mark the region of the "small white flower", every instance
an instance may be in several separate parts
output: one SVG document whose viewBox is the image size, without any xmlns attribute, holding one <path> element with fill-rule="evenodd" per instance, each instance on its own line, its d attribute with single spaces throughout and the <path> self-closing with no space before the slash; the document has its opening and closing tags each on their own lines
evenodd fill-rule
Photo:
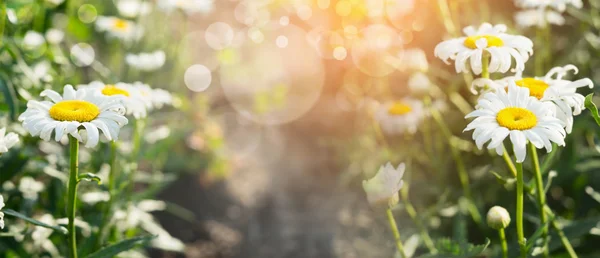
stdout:
<svg viewBox="0 0 600 258">
<path fill-rule="evenodd" d="M 531 97 L 528 88 L 520 87 L 513 84 L 508 85 L 508 92 L 502 90 L 487 93 L 479 99 L 476 110 L 467 115 L 466 118 L 476 118 L 468 125 L 464 131 L 474 130 L 472 137 L 480 150 L 486 142 L 491 141 L 488 145 L 487 149 L 495 149 L 498 155 L 503 155 L 503 141 L 510 136 L 517 162 L 522 163 L 526 156 L 526 145 L 529 140 L 537 148 L 546 148 L 549 153 L 552 149 L 552 141 L 561 146 L 565 144 L 564 139 L 566 135 L 563 122 L 555 117 L 552 104 L 539 101 L 536 97 Z"/>
<path fill-rule="evenodd" d="M 146 133 L 144 138 L 147 143 L 153 144 L 161 140 L 168 138 L 171 133 L 171 131 L 169 127 L 165 125 L 164 125 L 157 128 Z"/>
<path fill-rule="evenodd" d="M 146 71 L 152 71 L 156 70 L 160 68 L 164 65 L 166 58 L 165 51 L 159 50 L 149 53 L 140 53 L 136 55 L 134 54 L 127 54 L 126 59 L 127 64 L 139 70 Z"/>
<path fill-rule="evenodd" d="M 553 68 L 543 77 L 531 77 L 523 78 L 521 73 L 498 80 L 493 80 L 480 78 L 473 82 L 473 91 L 476 92 L 475 88 L 480 87 L 484 88 L 484 91 L 494 91 L 505 90 L 508 84 L 515 84 L 516 86 L 528 88 L 530 96 L 535 97 L 541 101 L 554 104 L 557 118 L 564 122 L 567 133 L 571 133 L 573 125 L 573 116 L 579 115 L 585 108 L 584 104 L 585 100 L 584 96 L 575 91 L 581 87 L 593 88 L 593 82 L 588 78 L 573 81 L 562 79 L 570 70 L 577 74 L 578 70 L 574 65 L 566 65 L 566 66 Z"/>
<path fill-rule="evenodd" d="M 403 51 L 401 60 L 402 60 L 400 67 L 403 70 L 415 71 L 426 72 L 429 67 L 427 57 L 425 52 L 422 49 L 414 48 L 412 49 L 407 49 Z"/>
<path fill-rule="evenodd" d="M 32 100 L 27 103 L 27 110 L 19 116 L 19 120 L 32 136 L 37 136 L 46 141 L 50 140 L 54 131 L 55 133 L 54 141 L 60 141 L 63 136 L 70 135 L 90 148 L 95 147 L 99 141 L 100 130 L 108 140 L 114 140 L 118 139 L 119 129 L 129 122 L 123 115 L 124 108 L 121 102 L 120 98 L 103 96 L 97 92 L 80 89 L 76 91 L 71 85 L 65 85 L 62 97 L 58 92 L 51 90 L 44 90 L 39 96 L 46 97 L 51 100 L 39 101 Z M 82 137 L 79 133 L 79 127 L 85 128 L 87 137 Z"/>
<path fill-rule="evenodd" d="M 504 229 L 508 227 L 511 221 L 510 215 L 506 209 L 502 207 L 498 206 L 494 206 L 488 211 L 486 219 L 487 221 L 488 226 L 492 228 L 497 230 Z"/>
<path fill-rule="evenodd" d="M 159 0 L 157 4 L 159 8 L 163 9 L 163 10 L 168 12 L 172 11 L 176 9 L 180 9 L 188 14 L 201 13 L 205 14 L 211 12 L 214 8 L 214 0 Z"/>
<path fill-rule="evenodd" d="M 408 98 L 402 100 L 393 102 L 389 102 L 379 106 L 375 112 L 375 118 L 379 123 L 383 131 L 388 134 L 399 134 L 407 132 L 412 134 L 416 132 L 421 122 L 426 115 L 424 110 L 423 105 L 420 101 Z"/>
<path fill-rule="evenodd" d="M 549 24 L 560 25 L 564 25 L 565 21 L 564 17 L 558 12 L 543 8 L 539 8 L 541 9 L 536 9 L 520 11 L 516 13 L 514 17 L 515 21 L 519 27 L 531 27 L 535 26 L 539 28 L 543 28 Z"/>
<path fill-rule="evenodd" d="M 116 4 L 118 10 L 121 15 L 128 18 L 134 18 L 141 15 L 145 15 L 151 12 L 152 6 L 150 2 L 141 0 L 118 0 Z"/>
<path fill-rule="evenodd" d="M 23 39 L 23 45 L 26 49 L 31 50 L 35 49 L 41 46 L 45 43 L 45 40 L 43 35 L 37 32 L 33 31 L 27 31 Z"/>
<path fill-rule="evenodd" d="M 38 193 L 42 191 L 45 188 L 43 184 L 30 177 L 26 176 L 20 179 L 18 188 L 21 193 L 22 193 L 23 197 L 27 199 L 36 200 L 38 196 Z"/>
<path fill-rule="evenodd" d="M 66 0 L 44 0 L 51 5 L 56 6 L 57 6 L 63 3 Z"/>
<path fill-rule="evenodd" d="M 88 204 L 93 205 L 99 202 L 105 202 L 109 200 L 110 199 L 110 195 L 108 192 L 104 191 L 96 191 L 92 192 L 87 192 L 82 194 L 80 198 L 84 202 Z"/>
<path fill-rule="evenodd" d="M 147 84 L 140 82 L 134 82 L 133 85 L 140 93 L 142 98 L 145 103 L 148 110 L 159 109 L 166 105 L 173 105 L 173 97 L 168 91 L 161 89 L 153 89 Z"/>
<path fill-rule="evenodd" d="M 17 134 L 11 132 L 11 133 L 6 134 L 6 128 L 1 128 L 0 131 L 0 154 L 8 152 L 8 150 L 19 142 L 19 139 Z"/>
<path fill-rule="evenodd" d="M 583 7 L 583 2 L 580 0 L 515 0 L 515 4 L 519 7 L 524 8 L 543 8 L 550 7 L 562 12 L 566 10 L 567 5 L 572 5 L 578 9 Z"/>
<path fill-rule="evenodd" d="M 424 74 L 419 72 L 410 76 L 409 80 L 408 81 L 408 87 L 412 93 L 419 95 L 424 94 L 431 94 L 432 86 L 432 84 L 428 77 Z"/>
<path fill-rule="evenodd" d="M 143 32 L 141 28 L 137 26 L 134 22 L 128 20 L 122 19 L 115 17 L 99 16 L 96 21 L 96 29 L 101 32 L 107 32 L 109 37 L 114 37 L 126 41 L 130 41 L 141 37 Z"/>
<path fill-rule="evenodd" d="M 405 170 L 405 164 L 401 163 L 396 169 L 388 162 L 385 166 L 382 165 L 374 177 L 368 180 L 364 180 L 362 184 L 363 188 L 367 195 L 368 202 L 372 205 L 376 205 L 384 203 L 389 203 L 390 201 L 397 200 L 398 196 L 398 191 L 402 188 L 403 184 L 402 178 Z"/>
<path fill-rule="evenodd" d="M 94 81 L 86 85 L 77 85 L 78 89 L 87 89 L 98 93 L 105 96 L 119 96 L 124 106 L 126 111 L 126 115 L 131 115 L 137 119 L 143 118 L 147 116 L 147 105 L 144 98 L 141 93 L 137 88 L 132 85 L 127 83 L 119 82 L 115 84 L 106 84 L 102 82 L 98 81 Z"/>
<path fill-rule="evenodd" d="M 467 37 L 463 37 L 452 39 L 439 43 L 436 47 L 434 51 L 435 56 L 441 59 L 449 65 L 449 60 L 455 60 L 455 72 L 469 72 L 469 68 L 476 74 L 481 74 L 483 68 L 482 64 L 483 54 L 489 54 L 490 58 L 488 68 L 489 73 L 497 72 L 506 73 L 511 67 L 513 58 L 515 62 L 515 68 L 518 72 L 524 70 L 524 64 L 533 52 L 533 42 L 529 39 L 523 36 L 506 34 L 506 26 L 502 24 L 493 26 L 488 23 L 484 23 L 477 30 L 472 26 L 467 27 L 463 30 Z"/>
<path fill-rule="evenodd" d="M 39 226 L 36 226 L 31 235 L 33 242 L 34 247 L 38 250 L 48 252 L 50 255 L 50 257 L 60 257 L 60 255 L 57 248 L 50 239 L 51 234 L 52 236 L 53 230 L 51 229 Z M 45 214 L 37 218 L 37 220 L 49 225 L 56 225 L 56 221 L 51 214 Z"/>
<path fill-rule="evenodd" d="M 4 225 L 5 226 L 3 218 L 4 218 L 4 213 L 2 212 L 1 211 L 4 206 L 5 206 L 4 200 L 2 195 L 0 195 L 0 229 L 4 229 Z"/>
<path fill-rule="evenodd" d="M 64 38 L 64 32 L 61 30 L 53 28 L 50 28 L 45 34 L 46 39 L 48 43 L 53 44 L 58 44 L 62 42 Z"/>
</svg>

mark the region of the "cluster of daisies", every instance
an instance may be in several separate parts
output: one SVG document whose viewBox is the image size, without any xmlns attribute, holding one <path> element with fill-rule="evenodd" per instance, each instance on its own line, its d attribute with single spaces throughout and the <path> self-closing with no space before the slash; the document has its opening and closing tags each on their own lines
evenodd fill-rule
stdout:
<svg viewBox="0 0 600 258">
<path fill-rule="evenodd" d="M 549 25 L 564 25 L 565 20 L 562 14 L 566 9 L 569 4 L 575 8 L 582 8 L 583 4 L 581 0 L 515 0 L 515 4 L 519 7 L 525 9 L 515 13 L 514 19 L 517 25 L 521 27 L 534 27 L 543 28 Z"/>
<path fill-rule="evenodd" d="M 471 72 L 482 75 L 482 67 L 486 68 L 488 73 L 504 73 L 514 66 L 515 74 L 498 80 L 493 80 L 484 76 L 474 81 L 472 86 L 473 92 L 481 94 L 476 106 L 476 110 L 466 116 L 466 118 L 476 118 L 466 127 L 465 131 L 473 131 L 473 138 L 480 149 L 488 142 L 487 148 L 496 151 L 499 156 L 503 154 L 505 138 L 509 137 L 518 163 L 523 162 L 526 155 L 526 145 L 529 141 L 537 148 L 546 148 L 549 153 L 552 149 L 552 143 L 563 146 L 566 135 L 571 132 L 573 124 L 573 116 L 579 115 L 584 108 L 584 96 L 575 91 L 582 86 L 593 87 L 592 81 L 586 78 L 575 81 L 564 79 L 570 70 L 577 74 L 577 68 L 572 65 L 552 68 L 544 77 L 526 77 L 522 75 L 525 65 L 533 51 L 533 43 L 524 36 L 506 34 L 506 25 L 492 25 L 485 23 L 477 29 L 473 27 L 464 28 L 464 32 L 467 36 L 445 41 L 436 46 L 435 55 L 446 62 L 453 61 L 457 72 Z"/>
</svg>

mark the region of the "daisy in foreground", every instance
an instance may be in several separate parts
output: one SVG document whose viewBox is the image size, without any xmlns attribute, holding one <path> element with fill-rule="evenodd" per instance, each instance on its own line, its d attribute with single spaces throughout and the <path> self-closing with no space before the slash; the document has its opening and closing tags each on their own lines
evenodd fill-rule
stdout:
<svg viewBox="0 0 600 258">
<path fill-rule="evenodd" d="M 77 85 L 78 89 L 83 89 L 93 91 L 105 96 L 119 96 L 123 103 L 126 111 L 126 115 L 131 115 L 137 119 L 144 118 L 147 116 L 146 103 L 145 99 L 142 95 L 138 89 L 130 84 L 121 82 L 113 84 L 106 84 L 102 82 L 98 81 L 94 81 L 86 85 Z"/>
<path fill-rule="evenodd" d="M 401 100 L 387 103 L 380 105 L 375 112 L 375 118 L 379 123 L 383 131 L 388 134 L 400 134 L 406 132 L 413 134 L 417 131 L 419 125 L 425 116 L 423 105 L 420 101 L 408 98 Z"/>
<path fill-rule="evenodd" d="M 6 128 L 2 128 L 1 130 L 0 128 L 0 154 L 8 152 L 9 149 L 19 142 L 19 140 L 18 136 L 14 133 L 10 133 L 6 134 Z"/>
<path fill-rule="evenodd" d="M 80 142 L 84 142 L 86 147 L 94 147 L 98 144 L 100 132 L 109 140 L 117 140 L 120 128 L 129 122 L 123 115 L 124 108 L 118 97 L 108 97 L 89 91 L 82 89 L 75 91 L 71 85 L 65 85 L 62 96 L 58 92 L 51 90 L 45 90 L 39 95 L 50 100 L 38 101 L 32 100 L 27 103 L 27 108 L 25 112 L 19 116 L 19 120 L 32 136 L 37 136 L 46 141 L 50 140 L 54 131 L 54 141 L 60 141 L 63 136 L 69 135 Z M 85 139 L 78 133 L 81 128 L 85 129 L 87 133 Z"/>
<path fill-rule="evenodd" d="M 476 109 L 464 118 L 476 118 L 468 125 L 464 131 L 474 130 L 473 137 L 478 148 L 482 149 L 483 145 L 489 141 L 488 149 L 495 149 L 498 155 L 503 155 L 503 142 L 509 136 L 512 143 L 517 162 L 522 163 L 526 156 L 526 146 L 529 141 L 538 149 L 545 147 L 549 153 L 552 149 L 551 141 L 563 147 L 566 134 L 563 122 L 554 116 L 552 104 L 540 101 L 536 98 L 530 96 L 529 89 L 511 84 L 508 88 L 508 92 L 503 90 L 487 93 L 480 98 Z"/>
<path fill-rule="evenodd" d="M 385 166 L 381 166 L 375 176 L 368 180 L 363 180 L 363 188 L 367 195 L 368 202 L 372 205 L 385 204 L 393 206 L 399 201 L 398 193 L 403 186 L 403 182 L 402 178 L 405 170 L 405 163 L 401 163 L 396 169 L 388 162 Z"/>
<path fill-rule="evenodd" d="M 573 125 L 573 116 L 579 115 L 584 108 L 585 97 L 575 91 L 581 87 L 587 87 L 591 88 L 594 86 L 592 81 L 588 78 L 572 81 L 563 79 L 571 70 L 577 75 L 578 69 L 573 65 L 566 65 L 566 66 L 552 68 L 544 77 L 522 77 L 521 73 L 498 80 L 493 80 L 481 78 L 474 81 L 472 91 L 476 93 L 478 88 L 484 91 L 504 91 L 508 85 L 512 83 L 519 87 L 528 88 L 530 96 L 534 97 L 543 102 L 554 104 L 556 111 L 556 117 L 565 123 L 565 128 L 567 133 L 571 133 Z"/>
<path fill-rule="evenodd" d="M 515 62 L 515 68 L 518 72 L 524 70 L 524 64 L 533 52 L 533 42 L 529 39 L 523 36 L 506 34 L 506 26 L 502 24 L 493 26 L 488 23 L 484 23 L 477 29 L 470 25 L 462 30 L 468 36 L 448 40 L 440 43 L 436 47 L 434 51 L 435 56 L 441 59 L 449 65 L 449 60 L 454 60 L 456 72 L 469 72 L 469 65 L 474 74 L 481 74 L 483 70 L 483 66 L 484 56 L 489 56 L 488 71 L 506 73 L 511 67 L 513 58 Z"/>
</svg>

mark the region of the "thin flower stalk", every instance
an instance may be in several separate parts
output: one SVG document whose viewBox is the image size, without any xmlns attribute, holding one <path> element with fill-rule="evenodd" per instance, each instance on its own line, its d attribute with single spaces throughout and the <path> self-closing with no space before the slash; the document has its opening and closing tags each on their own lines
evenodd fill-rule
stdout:
<svg viewBox="0 0 600 258">
<path fill-rule="evenodd" d="M 508 247 L 504 229 L 499 229 L 498 232 L 499 232 L 499 236 L 501 243 L 502 253 L 502 257 L 504 258 L 508 258 Z"/>
<path fill-rule="evenodd" d="M 547 257 L 549 256 L 548 247 L 548 230 L 546 226 L 547 222 L 547 218 L 546 214 L 543 210 L 546 203 L 544 186 L 538 157 L 536 148 L 533 144 L 529 143 L 532 159 L 535 177 L 536 182 L 537 196 L 537 201 L 540 208 L 540 220 L 543 227 L 542 232 L 543 244 L 543 248 L 544 256 Z"/>
<path fill-rule="evenodd" d="M 77 258 L 76 231 L 75 225 L 76 203 L 76 194 L 78 182 L 78 161 L 79 141 L 73 137 L 74 136 L 69 135 L 70 149 L 70 169 L 68 185 L 68 204 L 67 208 L 68 224 L 68 229 L 69 247 L 70 257 Z"/>
<path fill-rule="evenodd" d="M 435 254 L 438 253 L 434 243 L 426 229 L 423 224 L 419 218 L 416 210 L 410 201 L 408 197 L 409 189 L 410 187 L 408 183 L 402 188 L 400 193 L 406 210 L 408 214 L 411 218 L 417 227 L 420 233 L 422 239 L 425 245 L 428 249 L 431 254 Z"/>
<path fill-rule="evenodd" d="M 407 258 L 402 241 L 401 242 L 400 234 L 398 230 L 396 221 L 390 208 L 389 207 L 386 211 L 387 216 L 390 228 L 392 230 L 397 248 L 399 253 L 402 258 Z"/>
<path fill-rule="evenodd" d="M 521 257 L 526 258 L 527 254 L 526 249 L 526 241 L 524 236 L 523 223 L 523 187 L 524 183 L 523 176 L 523 170 L 522 163 L 516 163 L 517 174 L 517 178 L 516 209 L 516 225 L 519 245 L 520 249 Z"/>
</svg>

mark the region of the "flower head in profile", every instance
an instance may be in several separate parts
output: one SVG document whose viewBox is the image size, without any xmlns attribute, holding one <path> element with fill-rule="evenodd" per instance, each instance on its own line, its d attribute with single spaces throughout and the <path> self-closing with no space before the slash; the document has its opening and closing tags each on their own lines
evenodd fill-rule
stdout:
<svg viewBox="0 0 600 258">
<path fill-rule="evenodd" d="M 402 52 L 402 63 L 399 67 L 403 70 L 411 71 L 426 72 L 429 68 L 429 66 L 426 54 L 422 49 L 415 48 L 411 49 L 407 49 Z"/>
<path fill-rule="evenodd" d="M 368 180 L 364 180 L 362 184 L 363 188 L 367 195 L 368 202 L 372 205 L 388 204 L 389 206 L 396 204 L 398 200 L 398 193 L 404 184 L 402 179 L 405 169 L 405 164 L 401 163 L 396 169 L 389 162 L 385 165 L 382 165 L 374 177 Z"/>
<path fill-rule="evenodd" d="M 3 218 L 4 218 L 4 213 L 2 212 L 1 211 L 4 206 L 5 206 L 4 200 L 2 195 L 0 195 L 0 229 L 4 229 L 4 225 L 5 226 Z"/>
<path fill-rule="evenodd" d="M 151 3 L 146 1 L 140 0 L 116 0 L 116 6 L 120 14 L 124 17 L 131 18 L 135 18 L 141 15 L 145 15 L 151 12 L 152 8 Z"/>
<path fill-rule="evenodd" d="M 542 28 L 550 24 L 557 25 L 563 25 L 565 22 L 565 20 L 561 13 L 553 10 L 542 8 L 537 9 L 525 10 L 517 12 L 514 16 L 514 20 L 518 26 L 524 28 L 530 27 L 534 27 Z"/>
<path fill-rule="evenodd" d="M 567 133 L 571 133 L 573 125 L 573 116 L 579 115 L 584 108 L 585 97 L 575 91 L 581 87 L 593 88 L 593 82 L 588 78 L 581 79 L 574 81 L 563 79 L 571 70 L 577 75 L 578 69 L 573 65 L 566 65 L 566 66 L 552 68 L 544 77 L 523 77 L 520 72 L 513 76 L 508 77 L 498 80 L 493 80 L 481 78 L 473 81 L 473 90 L 475 93 L 477 88 L 483 88 L 484 91 L 504 91 L 510 83 L 520 87 L 528 88 L 530 96 L 534 97 L 543 102 L 554 104 L 557 118 L 564 122 Z"/>
<path fill-rule="evenodd" d="M 203 14 L 210 13 L 214 8 L 214 0 L 158 0 L 157 6 L 163 10 L 169 12 L 178 9 L 188 14 L 188 15 L 196 13 L 205 13 Z"/>
<path fill-rule="evenodd" d="M 126 83 L 120 82 L 113 84 L 106 84 L 102 82 L 98 81 L 94 81 L 86 85 L 78 85 L 78 89 L 84 89 L 99 93 L 100 95 L 107 96 L 118 96 L 122 102 L 125 107 L 125 115 L 131 115 L 137 119 L 143 118 L 147 116 L 147 106 L 145 102 L 143 97 L 138 89 L 130 84 Z"/>
<path fill-rule="evenodd" d="M 476 110 L 467 115 L 466 118 L 476 118 L 468 125 L 464 131 L 474 130 L 472 137 L 480 150 L 486 142 L 490 142 L 486 148 L 495 150 L 498 155 L 503 155 L 503 142 L 508 137 L 512 143 L 517 162 L 522 163 L 526 156 L 526 146 L 529 141 L 537 148 L 546 148 L 549 153 L 552 149 L 551 141 L 561 146 L 565 144 L 564 139 L 566 135 L 564 128 L 564 123 L 554 116 L 554 110 L 552 104 L 539 101 L 536 97 L 531 97 L 528 88 L 509 85 L 507 91 L 501 90 L 487 93 L 479 99 Z"/>
<path fill-rule="evenodd" d="M 166 105 L 171 105 L 173 102 L 173 96 L 167 91 L 163 89 L 156 88 L 156 89 L 151 88 L 149 85 L 141 82 L 134 82 L 132 85 L 139 91 L 144 102 L 148 110 L 159 109 Z"/>
<path fill-rule="evenodd" d="M 60 141 L 63 136 L 69 135 L 81 142 L 84 142 L 86 147 L 95 147 L 99 140 L 100 131 L 109 140 L 117 140 L 120 128 L 129 122 L 123 114 L 125 110 L 119 97 L 107 97 L 95 92 L 82 89 L 76 90 L 70 85 L 65 85 L 62 95 L 55 91 L 51 90 L 43 90 L 40 96 L 49 98 L 49 100 L 40 101 L 32 100 L 27 103 L 27 108 L 25 112 L 19 116 L 19 120 L 32 136 L 37 136 L 46 141 L 50 141 L 54 132 L 54 141 Z M 86 133 L 84 138 L 79 132 L 80 129 L 84 129 Z"/>
<path fill-rule="evenodd" d="M 142 36 L 142 29 L 135 24 L 134 22 L 127 20 L 115 17 L 99 16 L 96 21 L 96 29 L 101 32 L 107 32 L 108 36 L 120 39 L 126 41 L 130 41 L 138 38 Z"/>
<path fill-rule="evenodd" d="M 149 53 L 127 54 L 125 61 L 131 66 L 139 70 L 144 71 L 152 71 L 156 70 L 160 68 L 164 65 L 166 58 L 165 51 L 160 50 Z"/>
<path fill-rule="evenodd" d="M 492 228 L 497 230 L 504 229 L 508 227 L 511 221 L 510 215 L 506 209 L 500 206 L 494 206 L 488 211 L 486 219 L 487 221 L 488 226 Z"/>
<path fill-rule="evenodd" d="M 555 9 L 561 12 L 565 11 L 567 6 L 570 5 L 578 9 L 583 7 L 583 3 L 582 0 L 515 0 L 516 6 L 523 8 L 543 8 L 550 7 Z"/>
<path fill-rule="evenodd" d="M 448 40 L 440 43 L 435 47 L 434 54 L 448 64 L 450 60 L 454 60 L 456 72 L 468 72 L 472 70 L 474 74 L 481 74 L 483 69 L 484 55 L 489 55 L 488 71 L 492 73 L 497 72 L 505 73 L 511 68 L 514 60 L 516 70 L 520 71 L 524 70 L 524 64 L 533 52 L 533 44 L 531 40 L 523 36 L 506 34 L 506 26 L 502 24 L 493 26 L 488 23 L 484 23 L 477 29 L 471 26 L 464 28 L 464 33 L 468 36 Z"/>
<path fill-rule="evenodd" d="M 378 106 L 375 112 L 375 118 L 379 123 L 382 130 L 388 134 L 415 133 L 426 114 L 424 110 L 423 105 L 420 101 L 414 99 L 406 98 L 405 99 L 389 102 Z"/>
<path fill-rule="evenodd" d="M 6 128 L 1 128 L 0 131 L 0 156 L 4 153 L 8 152 L 8 150 L 19 142 L 19 138 L 18 138 L 17 134 L 11 132 L 11 133 L 6 134 Z"/>
</svg>

